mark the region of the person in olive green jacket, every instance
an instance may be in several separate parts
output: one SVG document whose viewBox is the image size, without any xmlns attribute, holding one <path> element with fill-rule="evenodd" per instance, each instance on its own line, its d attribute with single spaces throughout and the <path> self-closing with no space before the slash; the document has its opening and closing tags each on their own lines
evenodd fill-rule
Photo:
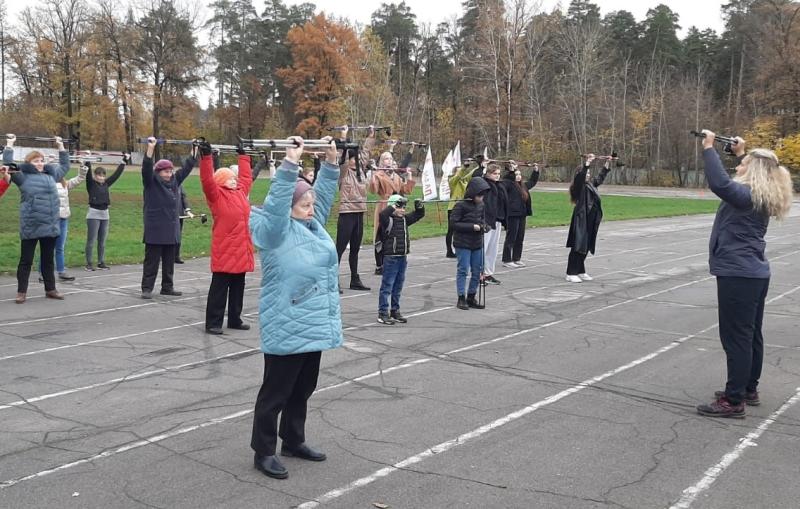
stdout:
<svg viewBox="0 0 800 509">
<path fill-rule="evenodd" d="M 448 179 L 450 190 L 450 201 L 447 212 L 448 220 L 448 227 L 445 239 L 446 243 L 446 258 L 457 258 L 452 246 L 454 231 L 449 219 L 456 203 L 464 198 L 467 186 L 470 180 L 477 169 L 483 167 L 483 156 L 479 155 L 475 157 L 476 165 L 470 169 L 465 166 L 461 167 L 452 175 Z"/>
</svg>

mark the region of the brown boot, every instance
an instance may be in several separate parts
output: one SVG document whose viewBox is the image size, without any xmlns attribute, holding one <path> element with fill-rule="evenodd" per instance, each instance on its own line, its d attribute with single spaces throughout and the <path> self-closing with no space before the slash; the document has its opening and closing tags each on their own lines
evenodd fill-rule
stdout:
<svg viewBox="0 0 800 509">
<path fill-rule="evenodd" d="M 46 298 L 54 299 L 59 300 L 64 300 L 64 296 L 56 290 L 46 291 Z"/>
<path fill-rule="evenodd" d="M 26 300 L 26 293 L 17 293 L 17 295 L 15 299 L 15 303 L 20 304 L 24 303 Z"/>
</svg>

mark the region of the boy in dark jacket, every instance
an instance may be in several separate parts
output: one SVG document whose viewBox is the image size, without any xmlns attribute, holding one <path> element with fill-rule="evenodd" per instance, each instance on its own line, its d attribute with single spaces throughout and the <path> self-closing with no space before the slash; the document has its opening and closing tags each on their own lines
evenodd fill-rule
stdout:
<svg viewBox="0 0 800 509">
<path fill-rule="evenodd" d="M 420 200 L 414 200 L 414 211 L 406 215 L 407 198 L 398 194 L 394 194 L 387 199 L 387 206 L 379 215 L 379 248 L 383 258 L 382 280 L 379 295 L 379 307 L 378 322 L 383 324 L 392 325 L 396 322 L 406 323 L 407 319 L 399 312 L 400 296 L 404 282 L 407 265 L 407 256 L 410 251 L 410 237 L 408 231 L 408 227 L 423 218 L 425 214 L 424 206 Z M 391 309 L 388 303 L 391 295 Z"/>
<path fill-rule="evenodd" d="M 468 184 L 464 200 L 457 203 L 453 209 L 450 218 L 450 224 L 455 232 L 453 242 L 457 259 L 457 272 L 456 283 L 458 295 L 457 308 L 465 310 L 470 308 L 483 309 L 483 305 L 479 304 L 475 297 L 480 281 L 480 275 L 483 269 L 483 234 L 491 229 L 485 218 L 484 203 L 484 197 L 489 190 L 489 184 L 482 177 L 473 177 Z M 465 294 L 467 272 L 471 273 L 468 289 Z"/>
</svg>

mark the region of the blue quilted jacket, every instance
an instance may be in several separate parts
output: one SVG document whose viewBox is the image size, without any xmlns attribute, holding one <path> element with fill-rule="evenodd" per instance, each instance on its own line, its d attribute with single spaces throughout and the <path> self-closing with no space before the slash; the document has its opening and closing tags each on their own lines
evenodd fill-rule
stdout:
<svg viewBox="0 0 800 509">
<path fill-rule="evenodd" d="M 260 252 L 262 277 L 259 305 L 261 348 L 265 354 L 286 355 L 331 349 L 340 346 L 343 341 L 338 282 L 338 258 L 334 242 L 324 228 L 330 213 L 338 183 L 339 167 L 324 162 L 314 184 L 316 195 L 314 218 L 309 222 L 294 219 L 290 217 L 292 197 L 298 176 L 298 166 L 285 160 L 276 173 L 262 208 L 252 207 L 249 224 L 253 241 Z"/>
<path fill-rule="evenodd" d="M 43 172 L 39 172 L 32 164 L 28 163 L 19 164 L 19 172 L 12 174 L 12 180 L 18 187 L 20 191 L 20 208 L 19 212 L 20 228 L 20 238 L 24 240 L 48 237 L 56 237 L 60 236 L 59 218 L 60 202 L 56 185 L 69 171 L 69 153 L 65 151 L 59 151 L 59 164 L 46 164 Z M 14 149 L 6 147 L 3 152 L 3 160 L 5 164 L 13 162 Z"/>
</svg>

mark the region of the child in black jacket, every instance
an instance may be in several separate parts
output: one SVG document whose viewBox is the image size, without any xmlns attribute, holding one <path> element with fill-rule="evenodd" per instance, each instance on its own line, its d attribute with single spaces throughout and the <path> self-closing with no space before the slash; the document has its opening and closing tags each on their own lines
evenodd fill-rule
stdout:
<svg viewBox="0 0 800 509">
<path fill-rule="evenodd" d="M 115 172 L 110 176 L 106 178 L 106 170 L 102 167 L 96 167 L 92 172 L 90 163 L 85 163 L 91 172 L 91 176 L 85 180 L 89 199 L 86 218 L 87 226 L 87 236 L 85 248 L 86 271 L 95 271 L 92 258 L 95 242 L 97 243 L 97 249 L 98 261 L 97 268 L 106 270 L 110 268 L 105 264 L 105 245 L 109 227 L 110 217 L 109 213 L 110 199 L 110 189 L 122 174 L 126 166 L 130 161 L 129 154 L 124 154 L 122 162 L 118 166 Z"/>
<path fill-rule="evenodd" d="M 482 177 L 473 177 L 468 184 L 464 200 L 457 203 L 453 209 L 450 218 L 450 224 L 455 232 L 453 242 L 457 259 L 457 272 L 456 283 L 458 295 L 457 307 L 464 310 L 471 308 L 481 309 L 484 307 L 475 298 L 480 280 L 480 276 L 483 269 L 483 234 L 491 229 L 486 220 L 483 200 L 489 189 L 489 184 Z M 468 289 L 465 294 L 467 272 L 471 273 Z"/>
<path fill-rule="evenodd" d="M 378 322 L 383 324 L 392 325 L 396 322 L 406 323 L 407 319 L 401 314 L 399 309 L 401 293 L 407 267 L 407 256 L 410 251 L 410 237 L 408 231 L 408 227 L 423 218 L 425 214 L 424 206 L 420 200 L 415 200 L 413 212 L 406 214 L 407 198 L 397 194 L 388 197 L 387 206 L 379 215 L 379 248 L 384 260 L 381 285 L 379 293 L 379 305 Z"/>
</svg>

